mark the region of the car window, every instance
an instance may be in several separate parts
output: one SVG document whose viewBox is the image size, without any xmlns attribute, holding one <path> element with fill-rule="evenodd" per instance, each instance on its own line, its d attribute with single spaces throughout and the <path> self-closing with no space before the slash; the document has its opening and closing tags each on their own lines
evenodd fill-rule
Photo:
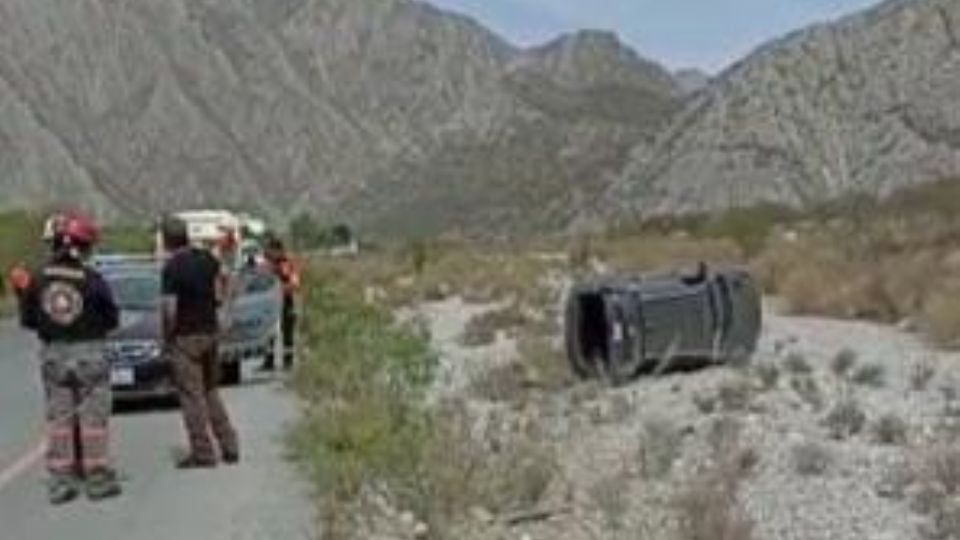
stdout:
<svg viewBox="0 0 960 540">
<path fill-rule="evenodd" d="M 275 280 L 273 276 L 267 273 L 261 272 L 246 272 L 241 275 L 241 290 L 243 294 L 255 294 L 267 292 L 273 288 Z"/>
<path fill-rule="evenodd" d="M 155 273 L 145 273 L 141 274 L 120 274 L 106 277 L 108 283 L 114 296 L 115 301 L 120 309 L 133 310 L 147 310 L 154 309 L 159 305 L 160 291 L 160 275 Z"/>
</svg>

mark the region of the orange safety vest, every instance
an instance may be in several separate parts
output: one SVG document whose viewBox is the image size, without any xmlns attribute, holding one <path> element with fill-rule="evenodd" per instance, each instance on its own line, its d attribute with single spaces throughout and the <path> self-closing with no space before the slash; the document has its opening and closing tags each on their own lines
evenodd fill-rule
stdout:
<svg viewBox="0 0 960 540">
<path fill-rule="evenodd" d="M 296 263 L 288 257 L 284 257 L 276 261 L 267 261 L 269 269 L 274 273 L 281 283 L 284 295 L 290 295 L 294 294 L 299 290 L 301 282 L 299 269 Z"/>
<path fill-rule="evenodd" d="M 18 264 L 11 269 L 8 276 L 8 281 L 11 288 L 16 294 L 22 294 L 30 286 L 31 280 L 30 272 L 22 264 Z"/>
</svg>

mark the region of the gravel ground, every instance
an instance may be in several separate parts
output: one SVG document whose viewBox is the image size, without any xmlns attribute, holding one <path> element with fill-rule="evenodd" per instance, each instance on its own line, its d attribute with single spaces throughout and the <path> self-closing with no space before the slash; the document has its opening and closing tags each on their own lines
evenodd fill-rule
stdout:
<svg viewBox="0 0 960 540">
<path fill-rule="evenodd" d="M 505 423 L 535 425 L 537 435 L 558 451 L 560 471 L 546 508 L 565 508 L 550 519 L 509 530 L 489 530 L 470 537 L 579 540 L 598 538 L 677 538 L 673 500 L 696 477 L 697 466 L 709 455 L 711 429 L 720 418 L 733 417 L 740 425 L 743 444 L 753 449 L 759 460 L 739 490 L 740 504 L 753 523 L 755 540 L 919 540 L 923 518 L 911 512 L 907 498 L 890 496 L 889 480 L 940 422 L 944 414 L 944 388 L 960 389 L 960 354 L 933 351 L 914 335 L 878 324 L 767 315 L 762 339 L 751 368 L 709 367 L 698 371 L 643 378 L 624 388 L 610 389 L 586 382 L 555 394 L 534 396 L 521 407 L 501 407 L 497 419 Z M 457 299 L 424 305 L 404 317 L 418 317 L 427 325 L 442 360 L 436 395 L 460 395 L 471 401 L 467 389 L 473 377 L 515 358 L 516 342 L 501 336 L 492 346 L 470 348 L 460 344 L 460 334 L 470 318 L 497 307 L 468 305 Z M 868 417 L 862 432 L 843 440 L 834 440 L 823 420 L 837 402 L 856 401 Z M 719 388 L 747 380 L 751 386 L 750 399 L 741 409 L 704 411 L 703 398 L 717 395 Z M 793 389 L 791 366 L 799 357 L 807 363 L 822 397 L 822 407 L 814 407 Z M 851 374 L 869 365 L 878 373 L 876 385 L 855 384 L 832 373 L 833 358 L 848 349 L 855 359 Z M 903 419 L 908 427 L 905 445 L 881 445 L 875 440 L 873 426 L 881 416 L 891 414 Z M 824 472 L 804 476 L 797 471 L 796 447 L 812 444 L 830 456 Z M 641 452 L 661 451 L 674 461 L 668 472 L 654 476 L 644 469 Z M 774 388 L 762 389 L 755 368 L 763 364 L 776 366 L 780 377 Z M 915 389 L 913 379 L 918 366 L 928 366 L 935 370 L 924 389 Z M 670 440 L 651 441 L 644 435 L 651 425 L 666 427 Z M 495 409 L 488 404 L 474 404 L 477 411 Z"/>
</svg>

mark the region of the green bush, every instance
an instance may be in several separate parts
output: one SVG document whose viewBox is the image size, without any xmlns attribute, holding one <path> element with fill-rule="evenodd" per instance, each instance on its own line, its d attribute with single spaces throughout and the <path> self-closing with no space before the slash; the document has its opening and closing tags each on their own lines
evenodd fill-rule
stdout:
<svg viewBox="0 0 960 540">
<path fill-rule="evenodd" d="M 6 275 L 13 265 L 21 262 L 30 265 L 35 264 L 42 255 L 44 247 L 41 238 L 44 217 L 38 213 L 32 213 L 21 211 L 11 211 L 0 214 L 0 260 L 0 270 L 3 274 L 3 278 L 0 282 L 0 303 L 8 302 Z"/>
</svg>

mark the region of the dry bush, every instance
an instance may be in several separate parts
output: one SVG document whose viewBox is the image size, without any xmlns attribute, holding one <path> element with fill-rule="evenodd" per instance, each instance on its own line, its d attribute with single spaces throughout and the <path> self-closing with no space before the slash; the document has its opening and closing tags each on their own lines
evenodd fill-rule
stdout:
<svg viewBox="0 0 960 540">
<path fill-rule="evenodd" d="M 669 473 L 680 452 L 680 446 L 683 438 L 681 432 L 668 420 L 661 418 L 649 418 L 644 421 L 638 449 L 638 460 L 643 477 L 651 479 L 661 479 Z"/>
<path fill-rule="evenodd" d="M 932 363 L 925 361 L 915 363 L 911 367 L 910 378 L 911 388 L 915 391 L 925 391 L 928 387 L 930 382 L 936 374 L 936 370 Z"/>
<path fill-rule="evenodd" d="M 571 387 L 577 380 L 571 369 L 561 348 L 548 338 L 536 336 L 524 336 L 519 340 L 517 347 L 520 364 L 524 367 L 527 381 L 533 387 L 548 392 L 555 392 Z"/>
<path fill-rule="evenodd" d="M 760 382 L 763 389 L 770 390 L 776 388 L 779 382 L 780 373 L 779 368 L 775 364 L 767 362 L 755 364 L 753 368 L 753 373 Z"/>
<path fill-rule="evenodd" d="M 856 363 L 857 359 L 857 353 L 850 349 L 844 348 L 835 355 L 831 362 L 831 370 L 839 379 L 847 376 Z"/>
<path fill-rule="evenodd" d="M 880 444 L 891 445 L 902 445 L 907 442 L 909 426 L 905 420 L 893 413 L 882 416 L 875 424 L 873 430 L 875 438 Z"/>
<path fill-rule="evenodd" d="M 757 460 L 756 452 L 741 445 L 738 439 L 717 446 L 709 464 L 696 473 L 690 483 L 683 488 L 674 499 L 674 505 L 678 513 L 679 537 L 685 540 L 749 540 L 753 538 L 754 524 L 745 514 L 738 500 L 738 493 L 741 485 Z"/>
<path fill-rule="evenodd" d="M 515 330 L 522 327 L 530 322 L 529 318 L 517 305 L 511 305 L 485 312 L 470 319 L 464 329 L 460 342 L 466 346 L 482 346 L 492 344 L 496 339 L 500 332 Z"/>
<path fill-rule="evenodd" d="M 754 394 L 754 390 L 750 379 L 743 377 L 737 377 L 724 380 L 717 389 L 717 398 L 722 409 L 726 411 L 744 411 L 748 409 Z"/>
<path fill-rule="evenodd" d="M 558 467 L 556 454 L 543 443 L 521 431 L 497 434 L 496 440 L 478 440 L 472 431 L 473 422 L 463 406 L 444 407 L 438 415 L 435 427 L 434 443 L 427 449 L 418 483 L 413 485 L 405 500 L 409 501 L 415 514 L 425 520 L 441 536 L 473 508 L 479 507 L 496 515 L 537 507 L 557 475 Z"/>
<path fill-rule="evenodd" d="M 827 448 L 817 442 L 811 441 L 807 441 L 794 446 L 791 451 L 795 471 L 802 476 L 822 476 L 829 468 L 833 462 L 833 456 Z"/>
<path fill-rule="evenodd" d="M 798 396 L 814 410 L 818 411 L 822 409 L 824 405 L 824 396 L 815 378 L 811 375 L 799 375 L 791 378 L 790 382 L 790 386 Z"/>
<path fill-rule="evenodd" d="M 522 402 L 528 397 L 530 384 L 527 378 L 527 370 L 518 362 L 509 362 L 491 368 L 480 373 L 470 383 L 470 394 L 476 398 L 492 402 Z"/>
<path fill-rule="evenodd" d="M 741 262 L 743 258 L 742 251 L 733 241 L 721 239 L 716 240 L 696 239 L 649 235 L 613 238 L 596 241 L 593 245 L 594 252 L 614 272 L 638 272 L 691 267 L 702 261 L 714 264 L 729 264 Z"/>
<path fill-rule="evenodd" d="M 868 364 L 860 367 L 854 372 L 851 379 L 855 383 L 864 386 L 868 386 L 874 388 L 882 388 L 885 384 L 885 370 L 883 366 L 878 364 Z"/>
<path fill-rule="evenodd" d="M 863 410 L 859 403 L 852 399 L 848 399 L 834 406 L 824 420 L 824 424 L 828 429 L 831 435 L 834 439 L 841 440 L 849 438 L 854 436 L 861 432 L 867 420 L 866 414 Z"/>
<path fill-rule="evenodd" d="M 797 352 L 791 352 L 784 361 L 784 368 L 790 373 L 794 375 L 808 375 L 812 373 L 813 369 L 805 356 Z"/>
<path fill-rule="evenodd" d="M 629 508 L 628 497 L 629 482 L 628 475 L 621 473 L 599 479 L 590 489 L 590 496 L 594 504 L 603 515 L 606 527 L 611 530 L 620 530 L 624 527 L 626 515 Z"/>
<path fill-rule="evenodd" d="M 960 283 L 950 282 L 941 289 L 934 292 L 924 301 L 920 320 L 925 331 L 935 343 L 943 347 L 954 348 L 960 343 Z"/>
</svg>

